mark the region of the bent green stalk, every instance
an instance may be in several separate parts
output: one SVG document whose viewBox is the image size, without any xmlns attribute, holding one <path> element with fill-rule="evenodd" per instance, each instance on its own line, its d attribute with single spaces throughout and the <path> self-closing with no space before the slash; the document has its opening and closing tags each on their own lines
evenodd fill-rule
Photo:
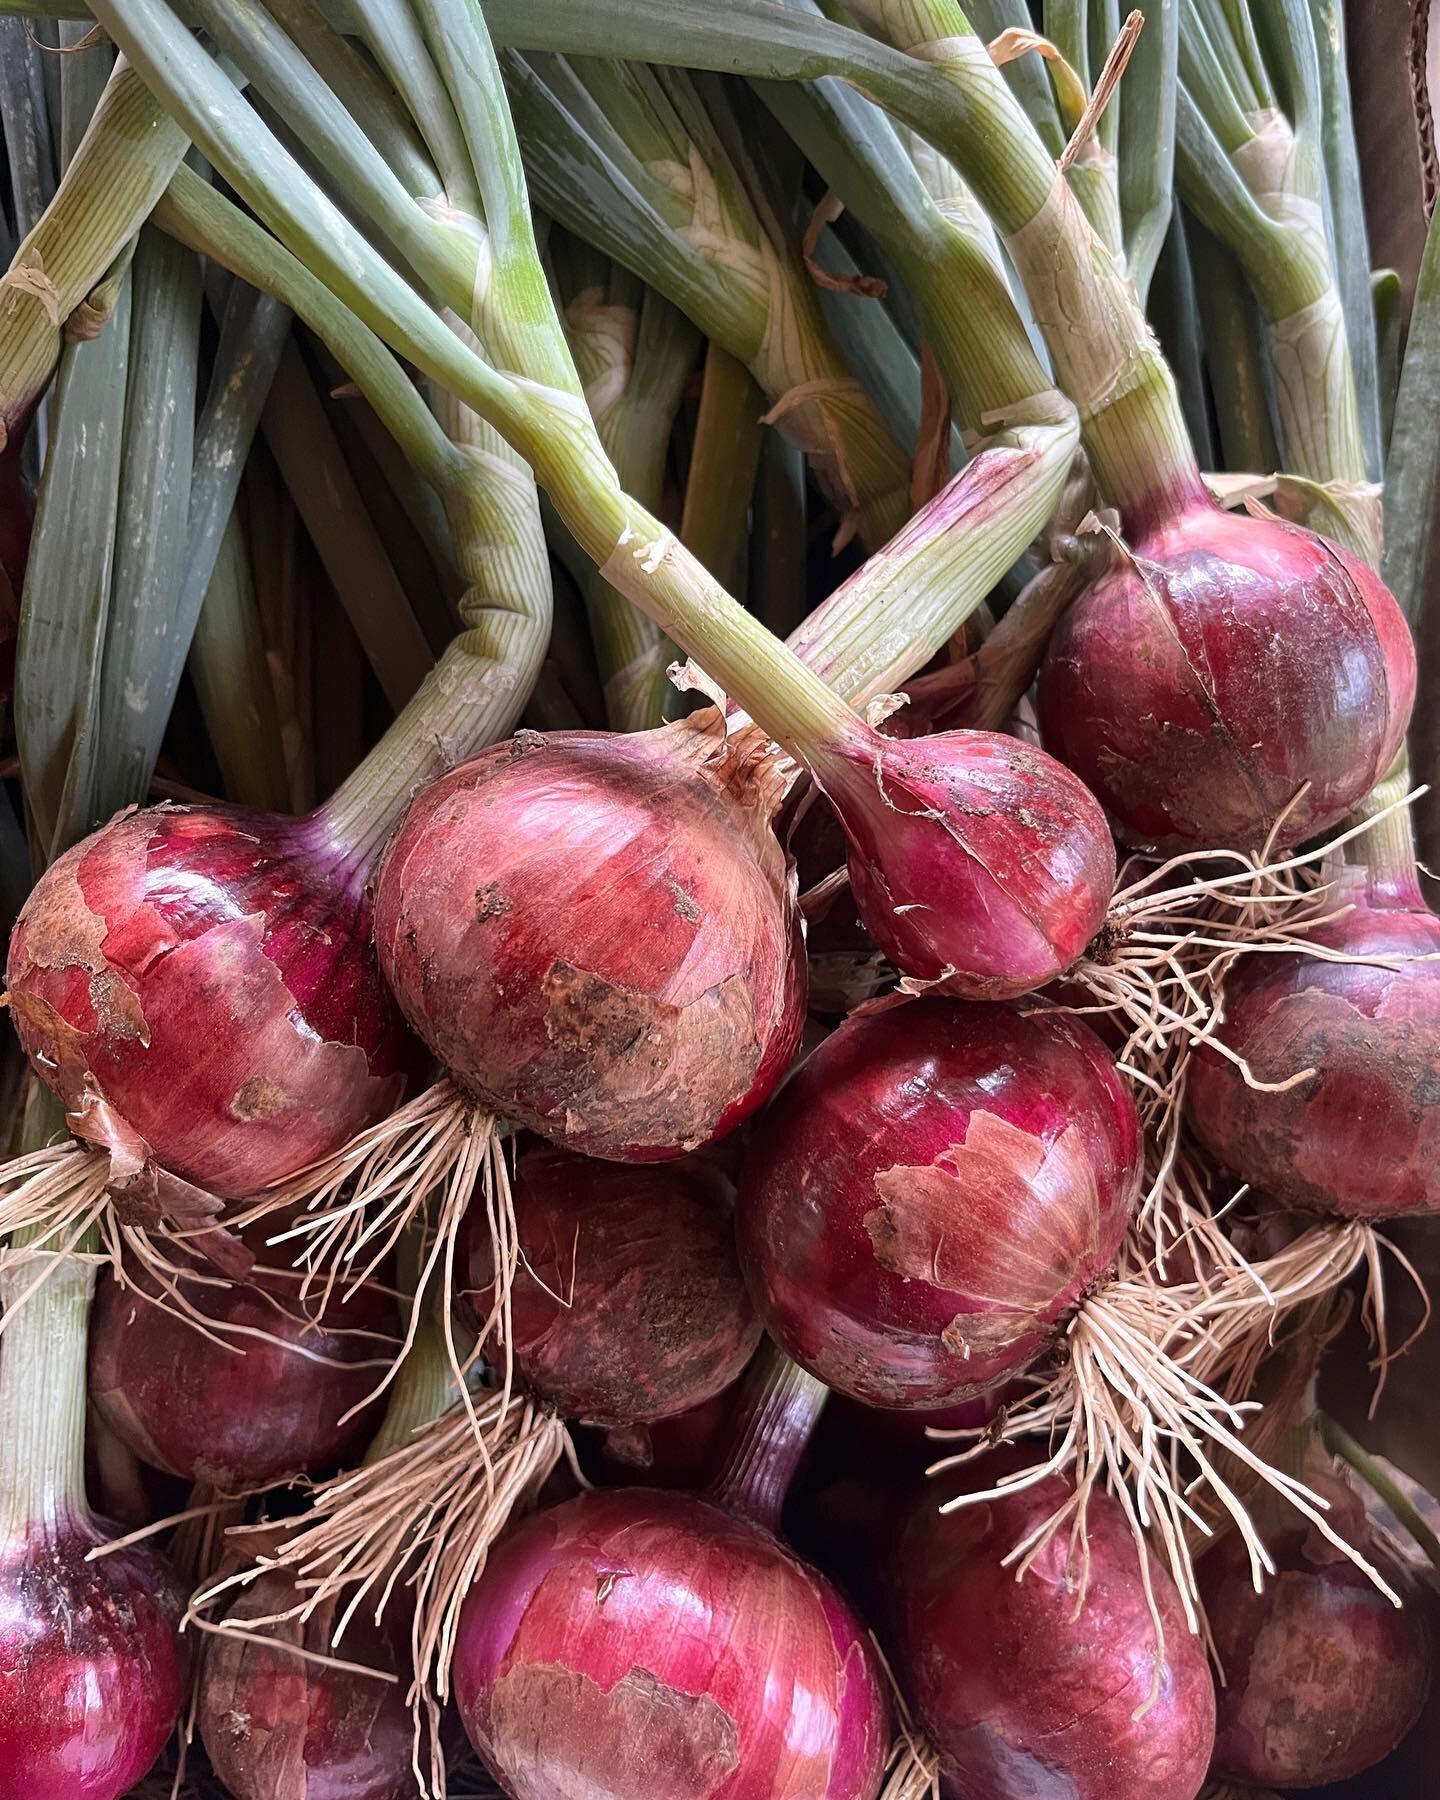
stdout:
<svg viewBox="0 0 1440 1800">
<path fill-rule="evenodd" d="M 168 117 L 133 69 L 120 63 L 111 74 L 87 130 L 51 202 L 17 250 L 8 270 L 0 279 L 0 449 L 8 433 L 24 422 L 53 373 L 64 339 L 65 323 L 138 231 L 189 146 L 185 132 Z"/>
</svg>

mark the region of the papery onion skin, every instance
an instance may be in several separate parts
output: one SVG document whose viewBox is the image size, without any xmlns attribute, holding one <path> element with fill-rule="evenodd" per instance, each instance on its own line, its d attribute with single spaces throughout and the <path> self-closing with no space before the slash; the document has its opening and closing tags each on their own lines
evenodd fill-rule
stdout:
<svg viewBox="0 0 1440 1800">
<path fill-rule="evenodd" d="M 631 735 L 527 732 L 453 770 L 416 797 L 382 860 L 376 887 L 376 936 L 382 966 L 411 1023 L 466 1093 L 570 1149 L 619 1161 L 664 1161 L 731 1130 L 768 1096 L 790 1061 L 804 1020 L 804 969 L 798 910 L 784 856 L 769 826 L 770 795 L 729 760 L 718 715 L 708 714 L 659 730 Z"/>
<path fill-rule="evenodd" d="M 718 1476 L 732 1437 L 741 1384 L 739 1380 L 705 1402 L 665 1419 L 606 1428 L 580 1426 L 572 1430 L 583 1471 L 596 1484 L 692 1490 L 704 1487 Z"/>
<path fill-rule="evenodd" d="M 188 1682 L 190 1649 L 178 1630 L 186 1595 L 161 1555 L 142 1543 L 87 1561 L 87 1553 L 106 1539 L 91 1523 L 65 1518 L 52 1529 L 9 1541 L 0 1552 L 0 1800 L 119 1800 L 154 1766 L 179 1717 Z"/>
<path fill-rule="evenodd" d="M 739 1377 L 762 1335 L 738 1264 L 729 1198 L 720 1179 L 697 1163 L 636 1167 L 603 1163 L 548 1147 L 525 1154 L 515 1171 L 514 1206 L 521 1261 L 511 1288 L 507 1337 L 521 1381 L 565 1417 L 602 1425 L 641 1424 L 673 1416 L 708 1401 Z M 489 1308 L 495 1265 L 489 1218 L 473 1207 L 465 1219 L 464 1253 L 471 1315 L 483 1318 Z"/>
<path fill-rule="evenodd" d="M 413 1800 L 415 1793 L 413 1721 L 405 1700 L 405 1681 L 382 1681 L 316 1659 L 333 1656 L 396 1676 L 402 1665 L 362 1606 L 337 1647 L 330 1640 L 336 1607 L 327 1603 L 305 1625 L 292 1621 L 266 1628 L 268 1635 L 224 1632 L 209 1639 L 199 1692 L 198 1721 L 201 1738 L 213 1769 L 235 1800 Z M 270 1571 L 244 1590 L 229 1616 L 254 1619 L 281 1613 L 297 1601 L 297 1591 L 284 1575 Z M 286 1651 L 290 1643 L 314 1653 L 306 1659 Z"/>
<path fill-rule="evenodd" d="M 1179 1595 L 1166 1571 L 1152 1555 L 1149 1576 L 1164 1629 L 1164 1666 L 1154 1689 L 1157 1642 L 1133 1536 L 1120 1505 L 1104 1492 L 1092 1492 L 1087 1513 L 1088 1561 L 1063 1524 L 1021 1579 L 1001 1559 L 1066 1500 L 1069 1484 L 1053 1476 L 1028 1489 L 946 1515 L 937 1510 L 946 1495 L 933 1487 L 918 1497 L 893 1562 L 893 1667 L 921 1725 L 941 1754 L 946 1777 L 967 1800 L 1028 1800 L 1052 1795 L 1070 1800 L 1193 1800 L 1203 1785 L 1215 1735 L 1214 1689 L 1202 1641 L 1188 1630 Z M 1084 1603 L 1067 1571 L 1089 1567 Z"/>
<path fill-rule="evenodd" d="M 1006 999 L 1032 991 L 1069 969 L 1103 925 L 1115 885 L 1116 853 L 1103 810 L 1079 779 L 1047 753 L 1006 735 L 962 730 L 904 741 L 870 731 L 817 764 L 817 776 L 839 810 L 848 843 L 847 861 L 854 904 L 880 951 L 905 974 L 967 999 Z"/>
<path fill-rule="evenodd" d="M 1247 1559 L 1233 1534 L 1222 1539 L 1197 1564 L 1201 1595 L 1225 1681 L 1218 1691 L 1214 1774 L 1248 1784 L 1304 1789 L 1349 1779 L 1374 1766 L 1398 1746 L 1419 1719 L 1431 1688 L 1434 1649 L 1420 1588 L 1368 1532 L 1358 1503 L 1322 1482 L 1320 1492 L 1338 1506 L 1331 1518 L 1342 1536 L 1362 1549 L 1406 1601 L 1398 1610 L 1361 1570 L 1310 1527 L 1289 1526 L 1266 1533 L 1266 1546 L 1278 1569 L 1255 1594 Z"/>
<path fill-rule="evenodd" d="M 888 1747 L 887 1709 L 879 1671 L 863 1628 L 830 1585 L 759 1527 L 688 1496 L 632 1489 L 595 1491 L 525 1521 L 497 1548 L 464 1606 L 454 1658 L 455 1695 L 470 1739 L 513 1800 L 659 1800 L 874 1800 Z"/>
<path fill-rule="evenodd" d="M 737 1230 L 747 1279 L 765 1327 L 793 1359 L 836 1391 L 873 1406 L 924 1411 L 971 1400 L 1034 1361 L 1051 1342 L 1059 1324 L 1115 1260 L 1139 1187 L 1140 1132 L 1133 1100 L 1101 1042 L 1079 1020 L 1041 1002 L 971 1004 L 929 997 L 850 1018 L 806 1061 L 756 1128 L 739 1187 Z"/>
<path fill-rule="evenodd" d="M 1095 791 L 1123 841 L 1169 853 L 1206 846 L 1258 850 L 1281 821 L 1277 842 L 1292 845 L 1339 821 L 1385 773 L 1403 741 L 1415 694 L 1415 653 L 1403 615 L 1377 575 L 1350 553 L 1300 526 L 1228 513 L 1199 500 L 1147 532 L 1063 614 L 1042 664 L 1037 701 L 1042 741 Z"/>
<path fill-rule="evenodd" d="M 1281 1082 L 1308 1068 L 1316 1071 L 1308 1080 L 1279 1092 L 1256 1089 L 1230 1060 L 1204 1048 L 1192 1060 L 1186 1095 L 1186 1117 L 1199 1140 L 1224 1166 L 1283 1206 L 1363 1221 L 1430 1215 L 1440 1209 L 1440 962 L 1401 960 L 1389 968 L 1357 958 L 1418 958 L 1440 954 L 1440 919 L 1423 909 L 1374 908 L 1344 885 L 1335 904 L 1355 899 L 1357 909 L 1306 936 L 1352 960 L 1334 961 L 1306 955 L 1253 955 L 1239 960 L 1225 980 L 1225 1018 L 1218 1035 L 1262 1081 Z"/>
<path fill-rule="evenodd" d="M 366 1404 L 382 1375 L 384 1359 L 399 1335 L 394 1301 L 373 1285 L 331 1295 L 317 1324 L 315 1303 L 300 1299 L 298 1276 L 259 1267 L 221 1286 L 180 1281 L 183 1299 L 212 1326 L 217 1342 L 175 1311 L 154 1277 L 139 1268 L 125 1271 L 131 1288 L 109 1275 L 98 1284 L 90 1334 L 90 1398 L 112 1429 L 146 1464 L 227 1493 L 237 1493 L 326 1468 L 359 1451 L 377 1429 L 384 1402 Z"/>
<path fill-rule="evenodd" d="M 73 1114 L 92 1094 L 162 1169 L 222 1198 L 244 1197 L 332 1151 L 393 1108 L 418 1062 L 418 1049 L 387 992 L 374 956 L 363 869 L 354 869 L 318 814 L 297 821 L 243 808 L 166 806 L 123 814 L 57 859 L 28 896 L 11 939 L 7 968 L 11 1014 L 31 1064 Z"/>
</svg>

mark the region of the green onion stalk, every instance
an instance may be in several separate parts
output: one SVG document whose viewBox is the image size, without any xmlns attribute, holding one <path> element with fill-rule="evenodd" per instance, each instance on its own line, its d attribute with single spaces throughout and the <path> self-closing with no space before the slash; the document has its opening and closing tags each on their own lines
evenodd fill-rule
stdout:
<svg viewBox="0 0 1440 1800">
<path fill-rule="evenodd" d="M 1260 28 L 1248 7 L 1225 10 L 1207 0 L 1185 0 L 1181 29 L 1181 90 L 1178 112 L 1178 181 L 1187 205 L 1239 261 L 1260 305 L 1285 470 L 1302 479 L 1283 488 L 1281 496 L 1313 524 L 1379 568 L 1382 531 L 1380 492 L 1369 459 L 1329 223 L 1320 68 L 1312 17 L 1304 7 L 1282 8 Z"/>
<path fill-rule="evenodd" d="M 872 550 L 892 537 L 908 518 L 909 459 L 833 340 L 794 238 L 746 155 L 727 97 L 709 78 L 604 60 L 538 57 L 510 63 L 509 75 L 531 184 L 539 206 L 658 288 L 715 342 L 750 369 L 768 405 L 765 417 L 802 447 L 822 486 L 842 514 L 842 536 L 854 529 Z"/>
<path fill-rule="evenodd" d="M 670 438 L 684 385 L 695 365 L 699 337 L 682 314 L 631 273 L 573 240 L 550 247 L 560 280 L 568 338 L 598 433 L 627 491 L 653 509 L 660 508 Z M 652 622 L 604 580 L 586 558 L 578 571 L 605 699 L 606 718 L 613 730 L 637 730 L 663 722 L 668 685 L 666 670 L 674 652 Z"/>
</svg>

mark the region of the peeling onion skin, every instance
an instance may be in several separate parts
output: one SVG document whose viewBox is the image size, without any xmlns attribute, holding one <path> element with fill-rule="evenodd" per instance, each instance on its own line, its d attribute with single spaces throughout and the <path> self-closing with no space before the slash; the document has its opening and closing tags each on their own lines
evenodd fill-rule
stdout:
<svg viewBox="0 0 1440 1800">
<path fill-rule="evenodd" d="M 1070 606 L 1053 634 L 1040 674 L 1037 703 L 1043 743 L 1094 790 L 1123 841 L 1167 853 L 1211 847 L 1258 850 L 1304 783 L 1309 789 L 1285 817 L 1278 844 L 1295 844 L 1336 823 L 1382 778 L 1399 749 L 1413 706 L 1416 677 L 1414 647 L 1400 609 L 1377 575 L 1347 551 L 1299 526 L 1226 512 L 1199 500 L 1146 533 Z"/>
<path fill-rule="evenodd" d="M 804 951 L 792 877 L 769 824 L 769 794 L 729 761 L 717 714 L 642 733 L 526 732 L 453 770 L 417 795 L 382 860 L 376 886 L 376 933 L 381 965 L 413 1027 L 467 1094 L 571 1150 L 627 1163 L 672 1159 L 732 1130 L 769 1095 L 794 1054 L 804 1020 Z"/>
<path fill-rule="evenodd" d="M 1044 1003 L 973 1004 L 928 997 L 849 1018 L 805 1061 L 755 1130 L 739 1186 L 737 1225 L 743 1267 L 763 1323 L 792 1359 L 837 1392 L 872 1406 L 920 1412 L 970 1401 L 1029 1365 L 1050 1345 L 1064 1318 L 1114 1262 L 1138 1192 L 1142 1147 L 1134 1102 L 1103 1045 L 1081 1021 Z"/>
<path fill-rule="evenodd" d="M 888 1710 L 879 1669 L 863 1627 L 830 1584 L 759 1527 L 693 1497 L 633 1489 L 592 1491 L 522 1523 L 494 1551 L 461 1614 L 453 1670 L 456 1697 L 468 1735 L 493 1775 L 515 1800 L 829 1800 L 875 1800 L 888 1750 Z"/>
<path fill-rule="evenodd" d="M 1104 923 L 1115 885 L 1116 854 L 1104 811 L 1080 780 L 1052 756 L 1011 736 L 977 731 L 958 731 L 901 741 L 873 731 L 817 765 L 817 777 L 839 811 L 847 842 L 847 862 L 855 905 L 874 942 L 889 961 L 916 981 L 941 982 L 945 991 L 967 999 L 1008 999 L 1039 988 L 1074 964 Z"/>
<path fill-rule="evenodd" d="M 1064 1501 L 1070 1486 L 1054 1476 L 1020 1493 L 941 1516 L 937 1493 L 921 1494 L 902 1533 L 893 1567 L 893 1665 L 902 1689 L 942 1758 L 946 1781 L 969 1800 L 1195 1800 L 1205 1781 L 1215 1734 L 1215 1692 L 1202 1640 L 1188 1632 L 1180 1599 L 1168 1572 L 1152 1555 L 1150 1576 L 1164 1628 L 1165 1662 L 1155 1703 L 1138 1721 L 1133 1716 L 1152 1692 L 1156 1640 L 1131 1530 L 1118 1503 L 1105 1492 L 1092 1492 L 1088 1510 L 1089 1578 L 1083 1607 L 1065 1576 L 1071 1534 L 1062 1526 L 1020 1581 L 1001 1559 Z"/>
<path fill-rule="evenodd" d="M 12 1017 L 31 1064 L 71 1112 L 88 1086 L 144 1144 L 159 1167 L 222 1198 L 243 1198 L 332 1151 L 394 1108 L 421 1056 L 384 985 L 375 959 L 364 876 L 332 840 L 320 813 L 297 821 L 246 809 L 164 806 L 122 814 L 55 861 L 26 900 L 11 940 L 7 968 Z"/>
<path fill-rule="evenodd" d="M 415 1800 L 413 1722 L 405 1700 L 405 1681 L 385 1682 L 294 1655 L 259 1634 L 226 1633 L 209 1637 L 199 1690 L 198 1725 L 213 1770 L 236 1800 Z M 349 1624 L 338 1647 L 331 1644 L 335 1606 L 321 1607 L 306 1627 L 293 1622 L 270 1628 L 270 1635 L 323 1656 L 332 1654 L 394 1675 L 404 1667 L 363 1607 Z M 295 1603 L 297 1591 L 285 1576 L 271 1572 L 243 1590 L 229 1617 L 261 1619 Z"/>
<path fill-rule="evenodd" d="M 314 1322 L 298 1297 L 296 1278 L 259 1268 L 222 1286 L 181 1283 L 186 1301 L 218 1329 L 220 1344 L 152 1300 L 161 1293 L 157 1280 L 141 1269 L 126 1271 L 141 1293 L 106 1275 L 98 1284 L 90 1334 L 89 1397 L 115 1434 L 148 1465 L 229 1494 L 255 1489 L 341 1463 L 360 1451 L 379 1426 L 384 1401 L 365 1405 L 383 1372 L 376 1364 L 399 1333 L 394 1301 L 372 1285 L 331 1295 L 321 1324 Z M 266 1333 L 281 1343 L 229 1334 L 240 1327 Z"/>
<path fill-rule="evenodd" d="M 1337 1483 L 1323 1483 L 1320 1491 L 1341 1505 L 1333 1520 L 1341 1534 L 1361 1548 L 1407 1602 L 1398 1610 L 1358 1568 L 1313 1530 L 1289 1526 L 1265 1534 L 1277 1572 L 1256 1595 L 1243 1549 L 1231 1535 L 1221 1539 L 1198 1563 L 1199 1587 L 1226 1682 L 1218 1691 L 1214 1773 L 1233 1781 L 1295 1790 L 1322 1786 L 1358 1775 L 1391 1754 L 1418 1721 L 1431 1689 L 1434 1642 L 1418 1586 L 1366 1529 L 1362 1509 L 1352 1494 L 1336 1494 Z"/>
<path fill-rule="evenodd" d="M 740 1271 L 728 1198 L 721 1180 L 693 1160 L 681 1165 L 631 1167 L 602 1163 L 548 1147 L 524 1155 L 515 1173 L 514 1205 L 521 1260 L 511 1288 L 509 1334 L 516 1372 L 529 1391 L 550 1402 L 563 1417 L 603 1426 L 643 1424 L 675 1416 L 712 1399 L 740 1377 L 762 1334 Z M 491 1226 L 482 1209 L 471 1207 L 464 1222 L 465 1305 L 473 1325 L 489 1311 L 495 1272 Z"/>
<path fill-rule="evenodd" d="M 1440 962 L 1407 961 L 1390 968 L 1287 954 L 1243 957 L 1226 977 L 1223 1042 L 1247 1060 L 1258 1079 L 1276 1082 L 1311 1067 L 1314 1077 L 1282 1092 L 1257 1091 L 1228 1059 L 1204 1049 L 1192 1060 L 1186 1095 L 1186 1116 L 1200 1142 L 1227 1168 L 1287 1208 L 1365 1221 L 1431 1215 L 1440 1210 Z M 1364 892 L 1346 888 L 1335 895 L 1336 905 L 1355 900 L 1356 910 L 1308 934 L 1316 943 L 1358 957 L 1416 957 L 1440 954 L 1440 920 L 1418 903 L 1404 910 L 1372 905 Z"/>
<path fill-rule="evenodd" d="M 178 1629 L 187 1596 L 165 1560 L 148 1545 L 139 1543 L 87 1563 L 86 1554 L 106 1537 L 92 1524 L 65 1516 L 47 1534 L 7 1543 L 0 1550 L 0 1800 L 119 1800 L 151 1769 L 175 1726 L 187 1691 L 190 1649 Z"/>
</svg>

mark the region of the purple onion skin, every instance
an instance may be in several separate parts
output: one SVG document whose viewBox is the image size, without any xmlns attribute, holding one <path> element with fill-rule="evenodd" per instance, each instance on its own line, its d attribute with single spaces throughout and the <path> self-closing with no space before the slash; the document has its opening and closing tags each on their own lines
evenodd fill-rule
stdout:
<svg viewBox="0 0 1440 1800">
<path fill-rule="evenodd" d="M 572 1431 L 586 1476 L 596 1484 L 689 1490 L 702 1488 L 718 1477 L 733 1437 L 739 1380 L 711 1399 L 667 1419 L 608 1428 L 578 1426 Z"/>
<path fill-rule="evenodd" d="M 374 954 L 364 868 L 349 865 L 318 814 L 298 820 L 226 807 L 161 807 L 122 815 L 59 858 L 37 883 L 12 934 L 7 969 L 12 1016 L 35 1071 L 73 1111 L 88 1087 L 163 1169 L 223 1198 L 244 1197 L 333 1151 L 395 1106 L 421 1057 L 380 977 Z"/>
<path fill-rule="evenodd" d="M 1364 1221 L 1430 1215 L 1440 1209 L 1440 962 L 1402 961 L 1388 968 L 1358 961 L 1336 962 L 1303 955 L 1255 955 L 1242 959 L 1226 978 L 1223 1041 L 1247 1060 L 1258 1079 L 1277 1082 L 1310 1067 L 1313 1077 L 1282 1092 L 1257 1091 L 1228 1059 L 1206 1049 L 1194 1059 L 1187 1088 L 1187 1118 L 1198 1139 L 1224 1166 L 1283 1206 Z M 1348 871 L 1335 902 L 1353 901 L 1355 910 L 1307 935 L 1318 944 L 1358 957 L 1416 958 L 1440 954 L 1440 920 L 1421 906 L 1374 905 Z"/>
<path fill-rule="evenodd" d="M 224 1634 L 210 1639 L 200 1682 L 198 1717 L 201 1738 L 214 1771 L 236 1800 L 414 1800 L 413 1723 L 405 1699 L 405 1680 L 387 1682 L 288 1653 L 282 1646 L 290 1642 L 319 1655 L 332 1654 L 395 1676 L 405 1665 L 361 1608 L 337 1647 L 330 1644 L 332 1609 L 321 1608 L 309 1624 L 270 1628 L 278 1642 L 253 1634 Z M 246 1589 L 230 1616 L 263 1617 L 293 1605 L 297 1592 L 283 1575 L 270 1572 Z"/>
<path fill-rule="evenodd" d="M 770 1094 L 793 1056 L 804 1020 L 804 958 L 792 881 L 769 823 L 769 797 L 728 766 L 712 732 L 687 722 L 638 735 L 527 732 L 453 770 L 417 795 L 381 862 L 376 888 L 376 934 L 381 964 L 411 1024 L 466 1092 L 569 1149 L 626 1163 L 669 1160 L 732 1130 Z"/>
<path fill-rule="evenodd" d="M 755 1131 L 740 1185 L 736 1220 L 742 1260 L 763 1323 L 792 1358 L 834 1390 L 872 1406 L 924 1412 L 973 1400 L 1037 1359 L 1073 1307 L 1114 1262 L 1138 1191 L 1142 1145 L 1134 1103 L 1102 1044 L 1080 1021 L 1037 1000 L 1000 1006 L 927 998 L 849 1019 L 801 1066 Z"/>
<path fill-rule="evenodd" d="M 186 1595 L 163 1559 L 147 1545 L 135 1545 L 87 1563 L 86 1553 L 105 1538 L 93 1525 L 66 1518 L 45 1535 L 7 1543 L 0 1555 L 0 1800 L 119 1800 L 153 1767 L 177 1721 L 188 1683 L 189 1645 L 178 1633 Z"/>
<path fill-rule="evenodd" d="M 1284 819 L 1278 842 L 1294 844 L 1338 822 L 1384 775 L 1400 746 L 1415 697 L 1415 656 L 1400 608 L 1376 575 L 1349 552 L 1298 526 L 1225 512 L 1198 500 L 1150 530 L 1067 610 L 1053 636 L 1039 677 L 1038 708 L 1043 742 L 1094 790 L 1123 841 L 1167 852 L 1222 846 L 1257 850 L 1305 783 L 1310 786 Z"/>
<path fill-rule="evenodd" d="M 341 1463 L 360 1450 L 377 1429 L 384 1402 L 364 1406 L 383 1371 L 376 1365 L 399 1326 L 395 1302 L 373 1285 L 330 1297 L 322 1324 L 314 1323 L 299 1297 L 296 1277 L 260 1268 L 223 1286 L 183 1283 L 186 1300 L 214 1325 L 266 1332 L 279 1343 L 221 1332 L 218 1343 L 149 1299 L 159 1292 L 155 1279 L 141 1270 L 126 1271 L 141 1294 L 108 1277 L 99 1283 L 90 1334 L 90 1397 L 112 1429 L 146 1464 L 233 1494 Z"/>
<path fill-rule="evenodd" d="M 521 1261 L 511 1292 L 509 1335 L 516 1370 L 528 1390 L 549 1401 L 563 1416 L 605 1426 L 643 1424 L 680 1414 L 713 1398 L 739 1377 L 762 1335 L 740 1271 L 728 1198 L 720 1179 L 694 1161 L 678 1165 L 633 1167 L 598 1162 L 548 1147 L 524 1155 L 515 1174 L 514 1202 Z M 466 1305 L 473 1318 L 487 1313 L 495 1270 L 490 1222 L 477 1207 L 470 1209 L 465 1224 Z"/>
<path fill-rule="evenodd" d="M 1373 1767 L 1397 1747 L 1417 1722 L 1431 1689 L 1434 1650 L 1421 1593 L 1415 1583 L 1369 1534 L 1354 1496 L 1345 1496 L 1333 1522 L 1348 1540 L 1358 1544 L 1407 1601 L 1399 1610 L 1351 1562 L 1313 1530 L 1293 1526 L 1265 1534 L 1277 1571 L 1257 1596 L 1242 1549 L 1233 1536 L 1224 1537 L 1198 1564 L 1199 1586 L 1226 1684 L 1217 1691 L 1216 1776 L 1246 1784 L 1303 1790 L 1345 1780 Z"/>
<path fill-rule="evenodd" d="M 1063 1479 L 1051 1478 L 1011 1497 L 941 1515 L 936 1491 L 920 1494 L 893 1565 L 893 1663 L 898 1681 L 943 1760 L 947 1783 L 966 1800 L 1194 1800 L 1204 1782 L 1216 1731 L 1214 1689 L 1202 1642 L 1188 1631 L 1178 1592 L 1153 1555 L 1149 1573 L 1164 1627 L 1164 1660 L 1155 1702 L 1138 1720 L 1134 1715 L 1151 1695 L 1157 1645 L 1133 1538 L 1119 1504 L 1101 1491 L 1088 1504 L 1089 1579 L 1083 1606 L 1065 1575 L 1069 1533 L 1063 1526 L 1020 1581 L 1001 1558 L 1062 1503 L 1069 1490 Z"/>
<path fill-rule="evenodd" d="M 945 991 L 966 999 L 1005 999 L 1028 993 L 1058 976 L 1078 958 L 1104 923 L 1115 885 L 1116 857 L 1104 811 L 1078 778 L 1047 753 L 1006 735 L 963 731 L 901 741 L 871 731 L 818 771 L 840 814 L 848 843 L 847 860 L 855 905 L 875 944 L 894 965 L 916 980 L 943 982 Z"/>
<path fill-rule="evenodd" d="M 833 1588 L 759 1527 L 691 1497 L 632 1488 L 594 1491 L 522 1523 L 498 1547 L 464 1605 L 454 1660 L 455 1690 L 465 1730 L 491 1772 L 515 1800 L 823 1800 L 875 1800 L 888 1747 L 888 1712 L 880 1672 L 863 1628 Z"/>
</svg>

